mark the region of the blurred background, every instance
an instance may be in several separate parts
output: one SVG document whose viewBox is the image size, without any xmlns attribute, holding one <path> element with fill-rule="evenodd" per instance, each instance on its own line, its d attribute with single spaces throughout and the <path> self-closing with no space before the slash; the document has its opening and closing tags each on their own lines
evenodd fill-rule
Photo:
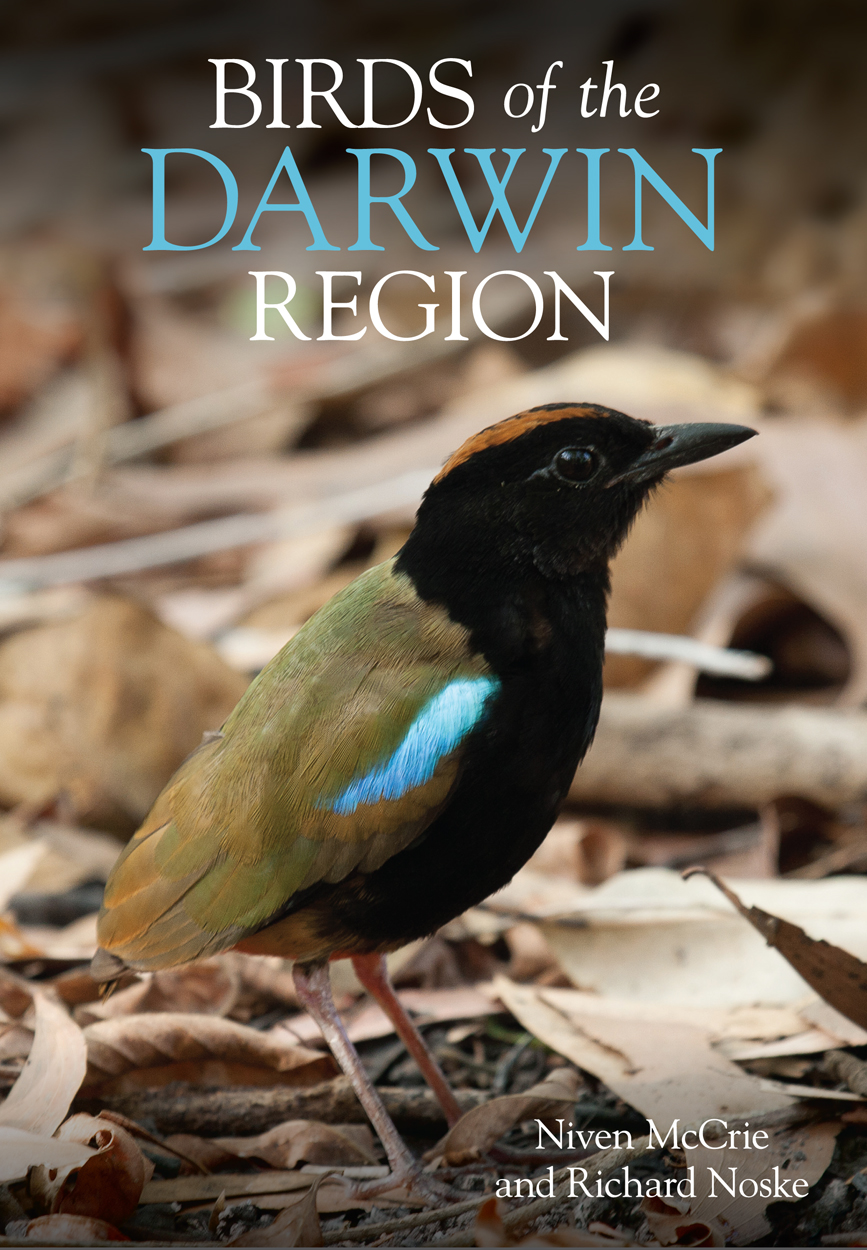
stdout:
<svg viewBox="0 0 867 1250">
<path fill-rule="evenodd" d="M 51 1025 L 58 1056 L 82 1027 L 89 1058 L 84 1094 L 161 1134 L 183 1133 L 182 1167 L 228 1171 L 229 1179 L 187 1175 L 183 1213 L 172 1186 L 181 1162 L 162 1153 L 138 1214 L 142 1229 L 209 1237 L 287 1205 L 285 1191 L 248 1200 L 246 1172 L 375 1161 L 373 1138 L 335 1144 L 323 1123 L 362 1115 L 337 1089 L 284 961 L 229 952 L 195 966 L 147 975 L 103 1003 L 87 969 L 104 882 L 116 855 L 183 757 L 222 722 L 255 674 L 338 588 L 403 545 L 423 486 L 455 447 L 479 428 L 539 403 L 589 400 L 655 421 L 737 421 L 762 435 L 723 457 L 676 473 L 642 514 L 614 566 L 609 625 L 678 636 L 763 657 L 759 679 L 707 671 L 681 652 L 662 661 L 611 648 L 600 731 L 557 824 L 531 863 L 497 897 L 394 956 L 394 976 L 466 1105 L 526 1089 L 566 1067 L 575 1124 L 643 1131 L 647 1123 L 792 1107 L 784 1082 L 867 1091 L 864 990 L 839 974 L 857 1001 L 834 1011 L 705 881 L 681 882 L 680 870 L 696 862 L 737 880 L 742 897 L 867 960 L 867 214 L 867 10 L 860 0 L 539 0 L 368 0 L 363 4 L 265 0 L 37 0 L 0 5 L 0 1085 L 11 1086 L 33 1046 L 37 984 L 68 1007 L 67 1033 Z M 435 130 L 421 117 L 392 131 L 344 130 L 323 107 L 318 128 L 299 128 L 299 58 L 330 57 L 346 70 L 338 97 L 351 118 L 362 115 L 359 57 L 399 58 L 422 73 L 443 56 L 472 61 L 475 116 L 463 129 Z M 337 314 L 337 333 L 355 333 L 376 281 L 399 268 L 435 273 L 440 303 L 449 303 L 443 271 L 464 271 L 464 340 L 362 338 L 323 342 L 321 269 L 360 270 L 359 319 Z M 229 165 L 241 189 L 237 221 L 221 244 L 200 250 L 151 253 L 151 162 L 141 148 L 203 148 Z M 520 255 L 499 220 L 474 254 L 429 147 L 526 148 L 508 193 L 522 225 L 549 163 L 541 148 L 569 148 Z M 333 970 L 338 1000 L 373 1079 L 386 1085 L 399 1126 L 430 1147 L 442 1131 L 435 1107 L 420 1126 L 416 1069 L 344 964 Z M 852 1113 L 832 1169 L 792 1215 L 772 1215 L 778 1244 L 813 1244 L 829 1230 L 867 1228 L 867 1139 Z M 345 149 L 375 144 L 409 152 L 419 175 L 404 203 L 438 253 L 417 250 L 385 207 L 373 207 L 372 232 L 384 251 L 347 252 L 356 237 L 357 162 Z M 557 273 L 601 316 L 600 270 L 612 269 L 609 342 L 565 301 L 562 339 L 554 341 L 551 303 L 533 335 L 527 289 L 515 279 L 490 284 L 483 308 L 497 340 L 475 329 L 467 305 L 479 280 L 498 269 Z M 265 88 L 268 58 L 286 58 L 285 130 L 269 129 L 270 87 L 259 124 L 214 130 L 214 57 L 250 60 Z M 179 156 L 167 168 L 167 237 L 193 246 L 219 230 L 225 199 L 212 166 Z M 716 249 L 711 253 L 654 190 L 644 185 L 644 251 L 623 251 L 634 235 L 632 164 L 615 149 L 635 148 L 703 222 L 706 218 L 706 162 L 691 149 L 716 147 Z M 254 233 L 259 252 L 233 252 L 288 142 L 334 251 L 315 253 L 299 213 L 264 213 Z M 580 85 L 610 60 L 631 101 L 644 84 L 659 83 L 656 117 L 580 117 Z M 292 273 L 300 341 L 271 313 L 269 341 L 256 341 L 252 268 Z M 545 129 L 503 113 L 513 83 L 538 84 L 557 60 Z M 586 162 L 576 148 L 610 148 L 601 165 L 601 252 L 586 252 Z M 408 337 L 420 330 L 418 282 L 393 280 L 382 297 L 385 322 Z M 405 78 L 385 65 L 378 81 L 379 120 L 401 119 L 411 103 Z M 491 204 L 478 162 L 458 151 L 453 162 L 478 223 Z M 651 1236 L 635 1203 L 587 1205 L 584 1215 Z M 834 1148 L 818 1129 L 799 1156 L 817 1183 Z M 359 1203 L 323 1186 L 319 1212 L 361 1219 Z M 19 1184 L 0 1221 L 46 1209 Z M 374 167 L 374 194 L 394 193 L 399 169 Z M 509 1143 L 528 1158 L 519 1107 Z M 457 121 L 463 106 L 437 98 L 439 116 Z M 244 99 L 230 98 L 229 120 L 243 117 Z"/>
<path fill-rule="evenodd" d="M 864 131 L 867 15 L 858 2 L 618 0 L 604 4 L 510 3 L 347 4 L 43 1 L 0 11 L 0 807 L 0 849 L 40 853 L 9 878 L 9 958 L 20 950 L 87 951 L 106 867 L 181 759 L 229 711 L 254 673 L 339 586 L 399 548 L 411 523 L 420 483 L 469 432 L 537 402 L 587 399 L 655 420 L 733 420 L 757 425 L 763 437 L 679 476 L 652 502 L 616 563 L 610 625 L 688 635 L 767 656 L 770 671 L 757 682 L 699 672 L 689 664 L 610 655 L 603 728 L 540 870 L 594 886 L 623 868 L 701 861 L 752 876 L 857 872 L 867 861 L 865 737 L 856 710 L 867 697 L 867 142 Z M 391 342 L 371 331 L 359 341 L 321 342 L 321 267 L 361 269 L 361 298 L 393 269 L 466 270 L 465 294 L 494 269 L 557 270 L 594 311 L 601 308 L 596 266 L 613 268 L 609 343 L 567 303 L 563 341 L 549 342 L 551 315 L 527 338 L 527 290 L 516 283 L 489 288 L 487 318 L 507 342 L 485 338 L 464 315 L 465 341 Z M 361 112 L 359 56 L 403 58 L 422 72 L 442 56 L 472 60 L 475 116 L 462 130 L 436 131 L 424 121 L 358 136 L 321 109 L 320 129 L 298 129 L 298 57 L 332 57 L 347 70 L 339 98 L 351 117 Z M 576 252 L 586 235 L 586 164 L 566 157 L 519 257 L 499 221 L 474 255 L 428 146 L 528 148 L 508 194 L 522 223 L 548 164 L 543 147 L 610 147 L 602 165 L 602 235 L 611 252 Z M 222 245 L 194 252 L 143 252 L 151 237 L 151 164 L 143 147 L 203 147 L 229 164 L 242 190 L 237 222 Z M 439 254 L 419 253 L 385 208 L 372 216 L 384 252 L 345 253 L 356 236 L 356 161 L 344 150 L 359 142 L 395 145 L 414 156 L 420 176 L 405 203 Z M 634 146 L 703 221 L 707 167 L 691 149 L 717 147 L 716 250 L 710 253 L 659 196 L 645 186 L 644 235 L 654 251 L 622 252 L 633 236 L 632 167 L 615 149 Z M 288 141 L 328 236 L 344 253 L 308 253 L 309 232 L 298 214 L 265 213 L 255 232 L 261 252 L 233 252 Z M 222 222 L 222 188 L 209 164 L 181 157 L 168 167 L 168 237 L 200 243 Z M 214 130 L 214 57 L 246 58 L 258 68 L 266 111 L 252 128 Z M 656 118 L 581 118 L 579 85 L 611 59 L 631 98 L 647 82 L 660 84 Z M 291 271 L 299 287 L 291 311 L 311 339 L 301 342 L 273 317 L 271 342 L 255 342 L 252 267 Z M 503 96 L 514 82 L 536 83 L 560 59 L 543 132 L 503 114 Z M 287 57 L 286 130 L 268 129 L 267 57 Z M 383 302 L 385 320 L 408 335 L 418 330 L 417 290 L 392 283 Z M 458 153 L 454 161 L 478 221 L 491 201 L 477 162 Z M 408 85 L 385 67 L 377 103 L 383 119 L 405 115 Z M 386 169 L 373 189 L 393 192 Z M 510 960 L 503 944 L 485 959 Z"/>
</svg>

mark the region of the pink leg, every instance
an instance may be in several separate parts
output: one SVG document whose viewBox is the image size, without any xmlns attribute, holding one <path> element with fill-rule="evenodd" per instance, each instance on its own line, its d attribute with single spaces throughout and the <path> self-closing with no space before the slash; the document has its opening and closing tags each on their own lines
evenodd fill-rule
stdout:
<svg viewBox="0 0 867 1250">
<path fill-rule="evenodd" d="M 463 1114 L 443 1073 L 420 1033 L 398 999 L 388 974 L 385 957 L 381 955 L 353 956 L 352 963 L 359 980 L 367 991 L 373 996 L 391 1020 L 398 1035 L 415 1061 L 443 1110 L 450 1129 Z"/>
<path fill-rule="evenodd" d="M 401 1138 L 378 1093 L 368 1077 L 356 1051 L 349 1039 L 333 1001 L 327 964 L 304 968 L 296 964 L 293 970 L 294 980 L 300 1001 L 317 1023 L 337 1062 L 349 1080 L 385 1149 L 392 1172 L 388 1177 L 368 1184 L 353 1186 L 356 1196 L 372 1197 L 401 1184 L 410 1185 L 436 1206 L 449 1196 L 447 1191 L 422 1174 L 419 1166 Z"/>
</svg>

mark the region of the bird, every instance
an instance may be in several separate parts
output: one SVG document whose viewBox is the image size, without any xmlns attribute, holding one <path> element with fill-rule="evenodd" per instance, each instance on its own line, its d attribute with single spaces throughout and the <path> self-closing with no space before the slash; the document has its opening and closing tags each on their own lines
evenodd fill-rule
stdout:
<svg viewBox="0 0 867 1250">
<path fill-rule="evenodd" d="M 555 821 L 575 771 L 592 742 L 600 709 L 610 563 L 643 505 L 671 469 L 711 457 L 750 438 L 756 431 L 736 424 L 694 423 L 658 426 L 596 404 L 563 402 L 532 408 L 474 433 L 447 461 L 425 492 L 407 542 L 394 557 L 364 572 L 316 612 L 258 675 L 220 729 L 209 734 L 172 777 L 110 873 L 99 918 L 93 977 L 108 986 L 129 971 L 155 971 L 234 949 L 291 958 L 299 1001 L 312 1015 L 375 1128 L 389 1160 L 389 1176 L 356 1188 L 368 1197 L 405 1183 L 425 1202 L 443 1199 L 399 1135 L 347 1035 L 330 990 L 328 963 L 349 957 L 362 985 L 379 1001 L 435 1094 L 451 1127 L 461 1110 L 440 1067 L 393 990 L 384 956 L 431 933 L 504 886 L 537 849 Z"/>
</svg>

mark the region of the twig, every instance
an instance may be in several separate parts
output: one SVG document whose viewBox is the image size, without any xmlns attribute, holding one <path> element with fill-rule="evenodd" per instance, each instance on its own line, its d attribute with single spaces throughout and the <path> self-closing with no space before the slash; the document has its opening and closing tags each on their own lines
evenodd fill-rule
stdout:
<svg viewBox="0 0 867 1250">
<path fill-rule="evenodd" d="M 689 637 L 629 629 L 609 629 L 606 638 L 606 650 L 613 653 L 640 656 L 651 659 L 683 661 L 705 672 L 751 680 L 760 680 L 772 671 L 772 663 L 767 657 L 748 652 L 722 648 Z"/>
<path fill-rule="evenodd" d="M 785 874 L 790 879 L 817 880 L 846 868 L 850 868 L 867 859 L 867 839 L 860 837 L 856 841 L 835 848 L 806 864 Z"/>
<path fill-rule="evenodd" d="M 867 1063 L 843 1051 L 837 1050 L 826 1051 L 822 1065 L 822 1070 L 828 1075 L 845 1083 L 852 1092 L 862 1095 L 867 1095 Z"/>
<path fill-rule="evenodd" d="M 281 387 L 257 381 L 175 404 L 136 420 L 123 422 L 108 431 L 104 447 L 104 465 L 121 464 L 197 434 L 205 433 L 260 416 L 281 399 Z M 417 345 L 401 353 L 351 352 L 320 365 L 317 370 L 291 378 L 292 401 L 302 403 L 338 399 L 461 351 L 465 345 L 444 343 Z M 75 447 L 72 439 L 69 444 L 48 452 L 0 477 L 0 512 L 19 506 L 62 485 L 74 473 Z"/>
<path fill-rule="evenodd" d="M 288 1119 L 314 1119 L 333 1124 L 366 1122 L 366 1117 L 346 1077 L 338 1077 L 309 1087 L 281 1087 L 203 1090 L 198 1088 L 141 1090 L 103 1096 L 94 1100 L 82 1099 L 77 1109 L 92 1110 L 95 1115 L 107 1106 L 137 1122 L 152 1123 L 158 1133 L 168 1135 L 178 1132 L 193 1133 L 204 1137 L 246 1135 L 263 1132 Z M 380 1087 L 379 1092 L 391 1117 L 405 1131 L 426 1133 L 439 1130 L 444 1124 L 443 1113 L 430 1091 L 424 1087 Z M 488 1094 L 475 1090 L 460 1090 L 456 1095 L 463 1111 L 487 1101 Z"/>
<path fill-rule="evenodd" d="M 149 1132 L 136 1122 L 119 1112 L 104 1108 L 100 1113 L 100 1117 L 118 1125 L 126 1130 L 132 1135 L 153 1144 L 170 1155 L 190 1165 L 201 1175 L 211 1175 L 210 1169 L 190 1156 L 167 1144 L 160 1138 Z"/>
<path fill-rule="evenodd" d="M 781 794 L 795 793 L 831 809 L 867 799 L 867 715 L 858 710 L 796 706 L 745 705 L 698 699 L 685 708 L 662 707 L 644 696 L 618 691 L 606 692 L 595 741 L 573 781 L 569 794 L 574 802 L 668 808 L 680 804 L 707 807 L 760 808 Z"/>
<path fill-rule="evenodd" d="M 277 397 L 261 383 L 252 383 L 174 405 L 145 417 L 115 425 L 107 431 L 103 451 L 103 463 L 107 465 L 119 464 L 156 450 L 187 437 L 216 429 L 261 415 Z M 43 454 L 0 477 L 0 510 L 7 510 L 21 505 L 62 485 L 75 472 L 76 446 L 71 439 L 69 444 Z"/>
<path fill-rule="evenodd" d="M 354 523 L 418 501 L 435 470 L 429 469 L 408 473 L 325 500 L 290 509 L 225 517 L 151 535 L 48 555 L 0 561 L 0 584 L 18 591 L 121 575 L 189 560 L 210 553 L 312 532 L 340 523 Z"/>
</svg>

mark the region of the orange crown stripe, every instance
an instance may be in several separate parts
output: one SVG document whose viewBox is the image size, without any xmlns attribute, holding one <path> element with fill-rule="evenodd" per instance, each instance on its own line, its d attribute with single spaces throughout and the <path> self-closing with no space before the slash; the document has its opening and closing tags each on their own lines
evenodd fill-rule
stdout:
<svg viewBox="0 0 867 1250">
<path fill-rule="evenodd" d="M 454 469 L 465 462 L 478 452 L 488 448 L 505 444 L 542 425 L 565 419 L 583 416 L 598 416 L 603 414 L 597 409 L 578 404 L 553 410 L 533 409 L 518 414 L 486 428 L 467 439 L 451 456 L 433 480 L 433 484 L 437 484 Z"/>
</svg>

